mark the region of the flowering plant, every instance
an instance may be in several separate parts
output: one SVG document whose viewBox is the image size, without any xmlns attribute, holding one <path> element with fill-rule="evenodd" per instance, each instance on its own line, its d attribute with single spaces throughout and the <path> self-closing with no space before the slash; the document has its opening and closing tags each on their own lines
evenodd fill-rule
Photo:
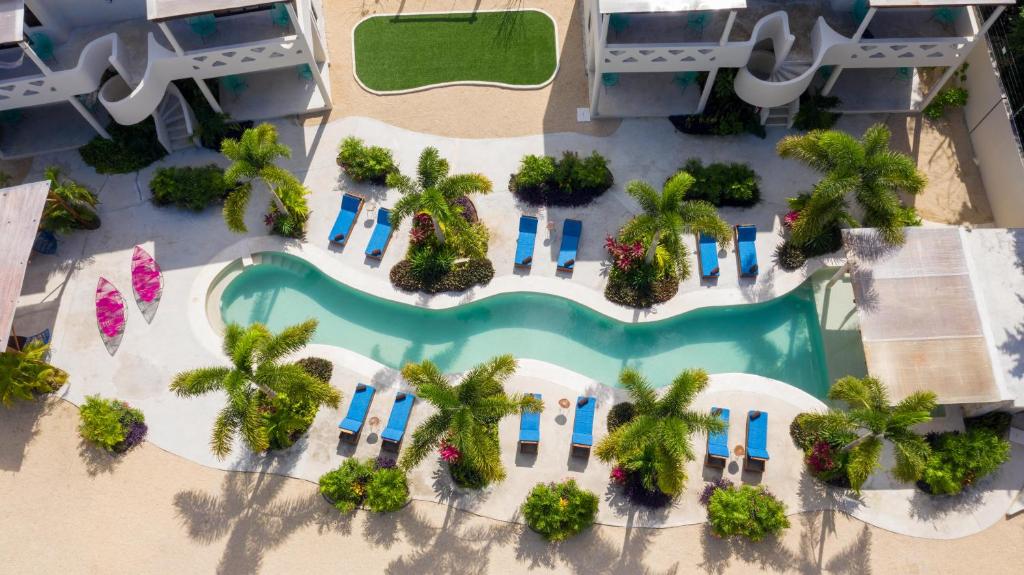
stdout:
<svg viewBox="0 0 1024 575">
<path fill-rule="evenodd" d="M 797 210 L 792 210 L 785 215 L 783 219 L 783 224 L 787 229 L 791 229 L 799 217 L 801 213 Z"/>
<path fill-rule="evenodd" d="M 451 464 L 455 463 L 461 458 L 461 452 L 454 446 L 446 442 L 441 444 L 439 451 L 440 456 L 446 463 Z"/>
<path fill-rule="evenodd" d="M 410 231 L 410 240 L 412 244 L 417 245 L 421 244 L 431 237 L 434 231 L 433 223 L 431 217 L 425 213 L 418 213 L 413 219 L 413 224 Z"/>
<path fill-rule="evenodd" d="M 617 241 L 612 236 L 606 237 L 605 247 L 612 258 L 614 266 L 621 271 L 627 271 L 644 258 L 645 252 L 643 244 L 638 241 L 630 243 Z"/>
<path fill-rule="evenodd" d="M 806 463 L 811 469 L 813 473 L 818 474 L 830 471 L 834 469 L 835 463 L 832 446 L 826 441 L 816 441 L 812 447 L 806 458 Z"/>
<path fill-rule="evenodd" d="M 620 485 L 625 483 L 627 477 L 627 473 L 621 466 L 617 466 L 612 469 L 610 476 L 611 480 L 615 483 Z"/>
</svg>

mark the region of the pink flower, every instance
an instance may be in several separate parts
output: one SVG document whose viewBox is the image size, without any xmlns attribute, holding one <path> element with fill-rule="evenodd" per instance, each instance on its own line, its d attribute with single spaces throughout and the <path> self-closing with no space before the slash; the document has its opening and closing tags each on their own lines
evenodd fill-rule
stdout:
<svg viewBox="0 0 1024 575">
<path fill-rule="evenodd" d="M 617 466 L 612 469 L 610 476 L 611 479 L 614 483 L 621 484 L 625 483 L 627 476 L 626 472 L 621 466 Z"/>
<path fill-rule="evenodd" d="M 627 271 L 633 266 L 644 259 L 645 249 L 642 243 L 638 241 L 631 243 L 619 242 L 609 235 L 606 239 L 605 246 L 611 257 L 616 268 L 622 271 Z"/>
<path fill-rule="evenodd" d="M 785 215 L 783 219 L 783 225 L 787 228 L 791 228 L 799 217 L 800 212 L 796 210 L 792 210 Z"/>
<path fill-rule="evenodd" d="M 445 442 L 440 445 L 439 453 L 443 461 L 450 464 L 457 462 L 461 456 L 460 451 L 454 446 Z"/>
</svg>

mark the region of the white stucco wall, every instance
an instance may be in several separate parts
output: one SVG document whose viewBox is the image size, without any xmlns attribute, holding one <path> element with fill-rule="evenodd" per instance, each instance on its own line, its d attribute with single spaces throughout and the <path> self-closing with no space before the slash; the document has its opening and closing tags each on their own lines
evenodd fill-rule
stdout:
<svg viewBox="0 0 1024 575">
<path fill-rule="evenodd" d="M 1008 116 L 1001 85 L 990 57 L 987 40 L 982 39 L 968 58 L 967 88 L 970 94 L 965 114 L 976 158 L 996 224 L 1001 227 L 1024 227 L 1024 162 Z"/>
</svg>

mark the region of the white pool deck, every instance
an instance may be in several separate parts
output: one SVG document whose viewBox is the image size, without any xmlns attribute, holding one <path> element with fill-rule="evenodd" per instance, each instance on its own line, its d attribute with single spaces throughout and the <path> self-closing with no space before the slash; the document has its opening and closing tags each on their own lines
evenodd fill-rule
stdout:
<svg viewBox="0 0 1024 575">
<path fill-rule="evenodd" d="M 507 291 L 540 291 L 568 297 L 622 321 L 651 321 L 700 307 L 764 301 L 792 290 L 824 262 L 816 261 L 796 273 L 781 272 L 771 264 L 786 198 L 810 187 L 817 175 L 774 154 L 774 137 L 694 138 L 678 134 L 664 121 L 628 121 L 608 139 L 561 133 L 500 140 L 459 140 L 409 132 L 366 118 L 347 118 L 302 130 L 289 122 L 278 122 L 282 138 L 296 153 L 287 164 L 313 190 L 308 242 L 289 242 L 266 236 L 259 216 L 268 198 L 257 193 L 251 205 L 249 235 L 228 233 L 216 208 L 197 214 L 151 205 L 147 183 L 159 165 L 223 163 L 217 154 L 200 150 L 178 153 L 137 174 L 105 177 L 94 173 L 72 152 L 36 159 L 29 181 L 51 163 L 65 164 L 69 175 L 99 191 L 103 224 L 99 230 L 65 237 L 56 256 L 36 256 L 30 266 L 17 321 L 19 334 L 52 325 L 54 333 L 53 362 L 72 375 L 62 395 L 73 403 L 95 393 L 122 398 L 145 411 L 152 444 L 189 459 L 216 468 L 280 473 L 313 481 L 351 454 L 338 442 L 336 426 L 358 381 L 379 386 L 370 415 L 385 420 L 393 390 L 402 385 L 398 373 L 367 358 L 335 347 L 311 346 L 302 355 L 320 355 L 335 362 L 334 385 L 347 395 L 339 410 L 322 410 L 307 436 L 286 452 L 263 458 L 238 449 L 226 461 L 217 461 L 207 449 L 211 424 L 223 400 L 217 395 L 185 400 L 171 395 L 167 386 L 175 373 L 193 367 L 222 364 L 218 338 L 206 315 L 206 295 L 214 274 L 233 260 L 265 249 L 284 249 L 303 255 L 339 280 L 382 297 L 427 307 L 446 307 Z M 489 285 L 464 294 L 429 297 L 395 292 L 386 273 L 406 252 L 407 226 L 397 233 L 380 264 L 364 260 L 363 251 L 372 223 L 365 208 L 347 248 L 328 251 L 326 238 L 344 190 L 365 195 L 369 206 L 393 206 L 397 192 L 349 183 L 335 163 L 336 145 L 348 134 L 392 148 L 401 166 L 411 169 L 424 145 L 437 146 L 456 172 L 480 171 L 495 181 L 495 193 L 473 198 L 491 232 L 490 255 L 498 274 Z M 757 280 L 738 280 L 732 246 L 722 254 L 722 277 L 712 286 L 690 277 L 673 300 L 652 310 L 634 311 L 604 301 L 604 240 L 638 210 L 622 190 L 628 180 L 642 177 L 658 186 L 691 155 L 710 161 L 748 161 L 761 175 L 764 201 L 752 210 L 722 209 L 727 221 L 758 225 L 757 247 L 762 270 Z M 788 434 L 789 422 L 800 411 L 824 408 L 820 401 L 789 385 L 750 375 L 721 373 L 695 402 L 694 408 L 727 407 L 734 413 L 729 445 L 743 444 L 742 414 L 752 408 L 770 412 L 770 464 L 762 478 L 745 476 L 733 460 L 724 472 L 729 478 L 763 484 L 787 503 L 791 512 L 832 507 L 889 530 L 919 537 L 954 538 L 977 532 L 999 520 L 1024 483 L 1024 448 L 1015 444 L 1013 460 L 966 495 L 946 501 L 924 497 L 911 486 L 897 484 L 882 470 L 870 479 L 860 499 L 825 490 L 807 476 Z M 624 506 L 607 488 L 609 467 L 592 456 L 586 463 L 569 458 L 568 436 L 573 416 L 558 409 L 557 400 L 588 392 L 599 396 L 594 441 L 604 436 L 604 416 L 621 392 L 552 365 L 525 360 L 509 387 L 543 394 L 548 407 L 541 421 L 542 447 L 535 459 L 516 456 L 517 417 L 502 422 L 501 437 L 509 479 L 479 494 L 454 492 L 434 459 L 422 463 L 411 476 L 413 498 L 440 501 L 490 517 L 512 521 L 526 492 L 537 482 L 573 477 L 602 496 L 599 522 L 616 525 L 671 526 L 705 521 L 697 500 L 702 480 L 716 477 L 701 466 L 704 438 L 694 437 L 698 461 L 690 464 L 688 489 L 673 509 L 653 514 Z M 617 185 L 587 208 L 539 210 L 519 206 L 505 188 L 523 153 L 559 154 L 564 149 L 600 152 L 610 158 Z M 110 357 L 97 334 L 92 297 L 98 276 L 109 278 L 130 299 L 130 253 L 136 243 L 152 252 L 164 270 L 165 293 L 152 324 L 147 324 L 131 301 L 126 334 L 119 350 Z M 532 271 L 522 276 L 511 269 L 519 213 L 538 214 L 541 229 Z M 554 261 L 562 219 L 579 218 L 585 225 L 577 268 L 572 276 L 556 274 Z M 366 429 L 355 452 L 362 457 L 379 453 L 374 430 Z M 409 429 L 430 414 L 427 404 L 417 404 Z M 956 414 L 934 425 L 953 429 L 961 423 Z M 548 238 L 544 223 L 557 221 L 554 237 Z"/>
</svg>

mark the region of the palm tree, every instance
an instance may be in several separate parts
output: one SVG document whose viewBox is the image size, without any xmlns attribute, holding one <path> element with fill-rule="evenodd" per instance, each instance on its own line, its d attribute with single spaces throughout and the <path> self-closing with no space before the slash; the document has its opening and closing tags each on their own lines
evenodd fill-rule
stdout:
<svg viewBox="0 0 1024 575">
<path fill-rule="evenodd" d="M 916 392 L 892 406 L 887 389 L 880 381 L 872 377 L 859 378 L 848 376 L 836 381 L 828 393 L 830 399 L 844 402 L 847 406 L 846 411 L 832 410 L 823 414 L 814 414 L 807 418 L 808 429 L 825 428 L 844 430 L 855 433 L 859 436 L 840 449 L 849 455 L 846 470 L 852 488 L 857 493 L 870 474 L 878 468 L 884 439 L 893 444 L 895 454 L 894 476 L 903 481 L 916 481 L 921 477 L 930 452 L 927 442 L 909 428 L 931 420 L 931 413 L 936 405 L 936 395 L 931 392 Z"/>
<path fill-rule="evenodd" d="M 341 398 L 340 393 L 328 384 L 310 375 L 297 363 L 279 363 L 285 356 L 297 352 L 309 343 L 317 327 L 317 320 L 309 320 L 303 323 L 288 327 L 275 335 L 260 323 L 245 328 L 233 323 L 226 327 L 223 344 L 223 351 L 231 361 L 232 366 L 200 368 L 180 373 L 175 377 L 170 387 L 179 397 L 192 397 L 223 390 L 227 396 L 227 403 L 216 419 L 211 441 L 211 449 L 221 459 L 230 452 L 234 437 L 239 433 L 252 452 L 264 452 L 269 446 L 269 438 L 266 422 L 267 403 L 273 400 L 287 398 L 290 402 L 276 402 L 277 406 L 299 404 L 337 407 Z"/>
<path fill-rule="evenodd" d="M 232 162 L 223 175 L 228 183 L 262 181 L 271 192 L 271 197 L 278 211 L 287 216 L 304 216 L 308 211 L 303 196 L 308 192 L 294 175 L 274 163 L 281 158 L 290 158 L 291 152 L 289 147 L 278 142 L 278 136 L 275 126 L 263 123 L 244 131 L 240 139 L 227 138 L 222 141 L 221 153 Z M 247 231 L 244 216 L 251 194 L 251 186 L 237 186 L 225 200 L 224 215 L 228 228 L 233 231 L 243 233 Z"/>
<path fill-rule="evenodd" d="M 621 372 L 619 380 L 634 402 L 634 417 L 607 435 L 598 445 L 595 452 L 598 458 L 606 462 L 617 461 L 627 472 L 639 474 L 643 487 L 649 491 L 659 491 L 672 497 L 681 493 L 686 481 L 685 462 L 695 459 L 689 436 L 696 431 L 709 433 L 722 431 L 724 427 L 720 420 L 709 413 L 696 412 L 689 409 L 690 403 L 708 384 L 708 374 L 703 370 L 686 370 L 674 379 L 660 399 L 650 383 L 636 369 L 626 368 Z"/>
<path fill-rule="evenodd" d="M 50 346 L 39 342 L 32 342 L 19 351 L 13 350 L 0 353 L 0 403 L 9 408 L 15 401 L 32 399 L 36 393 L 48 393 L 60 388 L 67 380 L 67 373 L 47 363 L 45 359 Z"/>
<path fill-rule="evenodd" d="M 52 166 L 45 169 L 44 176 L 50 183 L 50 189 L 44 204 L 40 228 L 56 233 L 66 233 L 76 229 L 94 230 L 100 227 L 100 219 L 94 208 L 99 202 L 97 196 L 86 187 L 73 180 L 64 177 L 60 167 Z"/>
<path fill-rule="evenodd" d="M 416 390 L 417 395 L 434 406 L 438 411 L 414 430 L 411 443 L 401 458 L 401 466 L 408 470 L 418 464 L 434 449 L 446 442 L 459 452 L 460 464 L 475 470 L 486 482 L 501 481 L 506 475 L 500 460 L 500 448 L 497 435 L 497 424 L 503 417 L 528 411 L 543 411 L 543 403 L 530 395 L 505 393 L 504 383 L 516 371 L 516 362 L 512 355 L 501 355 L 477 366 L 464 375 L 458 385 L 452 385 L 430 360 L 404 365 L 402 375 Z"/>
<path fill-rule="evenodd" d="M 926 177 L 918 171 L 913 159 L 889 148 L 890 130 L 882 123 L 870 127 L 860 140 L 839 130 L 814 130 L 802 136 L 788 136 L 779 142 L 777 150 L 781 157 L 797 159 L 823 174 L 823 178 L 813 188 L 811 197 L 794 224 L 794 237 L 806 242 L 808 238 L 817 237 L 843 221 L 836 217 L 838 210 L 850 196 L 864 209 L 866 225 L 879 228 L 884 238 L 892 244 L 902 244 L 904 221 L 899 193 L 917 194 L 923 190 L 927 182 Z"/>
<path fill-rule="evenodd" d="M 645 261 L 653 265 L 659 245 L 664 248 L 680 272 L 684 269 L 685 255 L 680 236 L 685 233 L 703 233 L 716 238 L 723 247 L 728 241 L 730 229 L 727 223 L 719 217 L 714 205 L 702 200 L 685 200 L 686 194 L 696 180 L 687 172 L 678 172 L 667 181 L 660 194 L 647 182 L 636 180 L 627 183 L 626 192 L 637 200 L 643 211 L 626 225 L 623 236 L 643 239 L 647 242 Z"/>
<path fill-rule="evenodd" d="M 446 241 L 446 235 L 457 235 L 463 238 L 470 234 L 470 226 L 462 214 L 462 207 L 454 202 L 471 193 L 489 193 L 492 189 L 492 181 L 478 173 L 449 175 L 449 163 L 439 155 L 437 148 L 426 147 L 420 155 L 416 181 L 396 171 L 388 174 L 387 185 L 402 192 L 403 196 L 396 204 L 391 215 L 392 224 L 397 228 L 405 218 L 422 213 L 427 214 L 431 219 L 437 241 L 443 245 Z M 470 245 L 472 253 L 466 255 L 482 256 L 487 246 L 478 246 L 473 242 L 462 242 Z"/>
</svg>

